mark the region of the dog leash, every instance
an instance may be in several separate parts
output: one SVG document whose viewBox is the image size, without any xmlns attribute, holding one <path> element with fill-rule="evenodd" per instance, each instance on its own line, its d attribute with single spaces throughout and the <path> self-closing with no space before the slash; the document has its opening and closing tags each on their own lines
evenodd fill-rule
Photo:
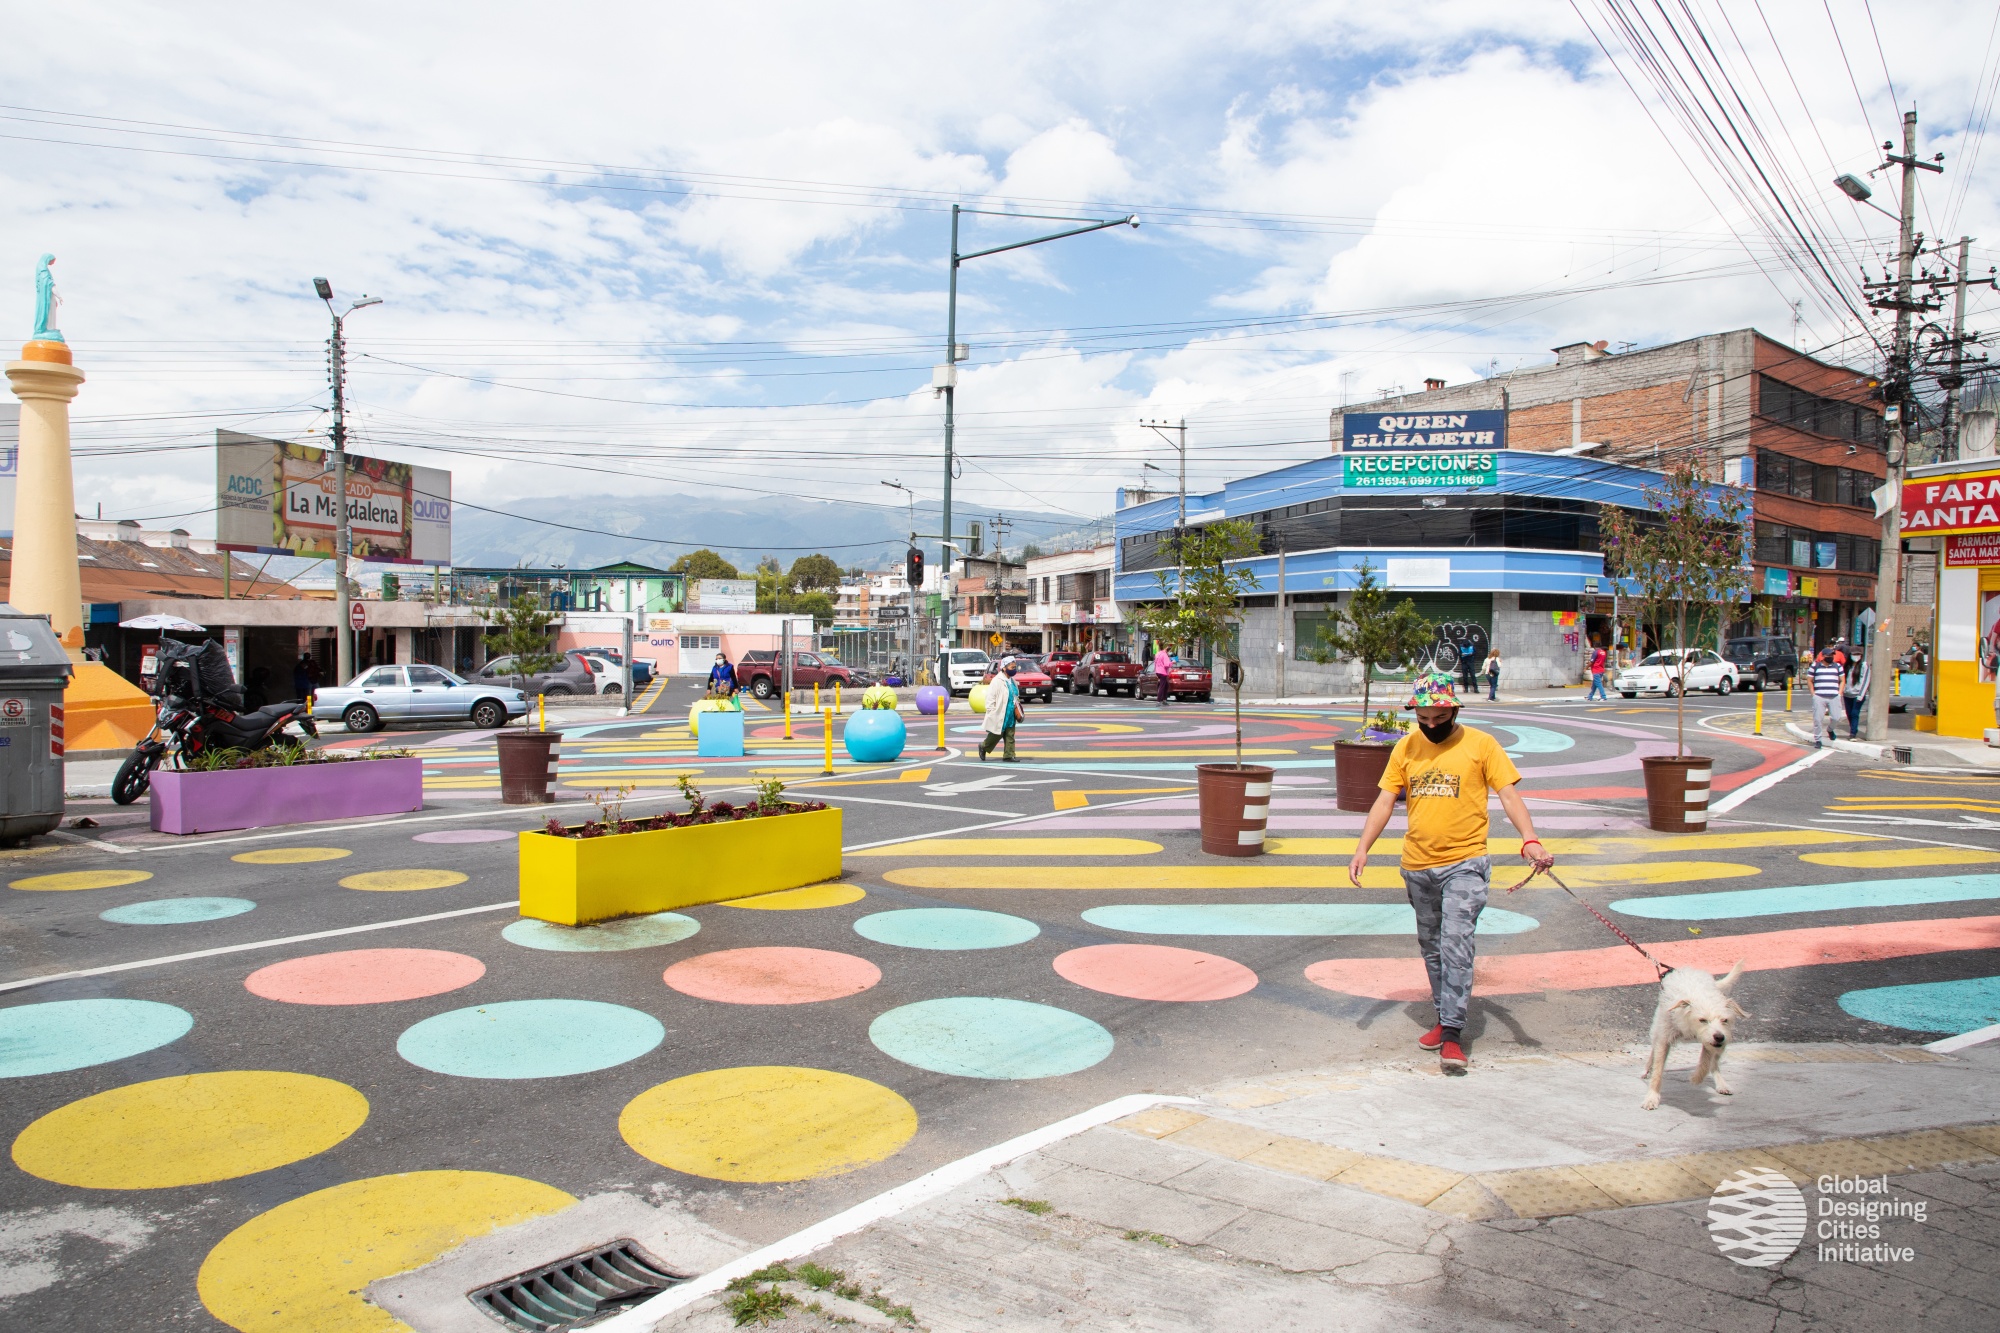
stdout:
<svg viewBox="0 0 2000 1333">
<path fill-rule="evenodd" d="M 1654 965 L 1662 979 L 1672 969 L 1661 963 L 1641 945 L 1576 893 L 1554 873 L 1554 868 L 1534 867 L 1522 880 L 1508 888 L 1508 894 L 1526 886 L 1538 875 L 1545 874 L 1618 938 Z"/>
</svg>

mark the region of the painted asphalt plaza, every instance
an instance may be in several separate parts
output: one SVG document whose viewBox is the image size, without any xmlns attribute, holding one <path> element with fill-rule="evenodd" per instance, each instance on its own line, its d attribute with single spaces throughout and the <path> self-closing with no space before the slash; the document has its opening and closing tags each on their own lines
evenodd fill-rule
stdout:
<svg viewBox="0 0 2000 1333">
<path fill-rule="evenodd" d="M 753 716 L 745 761 L 698 760 L 677 711 L 568 727 L 558 782 L 567 801 L 624 785 L 631 813 L 678 806 L 678 774 L 729 800 L 768 773 L 843 809 L 846 872 L 838 883 L 571 931 L 517 918 L 514 836 L 550 813 L 499 806 L 490 737 L 438 732 L 328 742 L 409 744 L 426 759 L 426 810 L 401 819 L 177 839 L 146 832 L 143 812 L 75 802 L 101 825 L 0 859 L 0 1121 L 12 1149 L 0 1220 L 0 1319 L 7 1327 L 379 1331 L 403 1326 L 356 1295 L 371 1279 L 420 1265 L 471 1237 L 610 1190 L 681 1203 L 726 1233 L 768 1241 L 969 1152 L 1128 1092 L 1177 1092 L 1231 1078 L 1407 1055 L 1431 1017 L 1389 829 L 1359 891 L 1345 877 L 1361 816 L 1332 809 L 1333 750 L 1354 710 L 1246 708 L 1244 757 L 1277 768 L 1268 855 L 1227 861 L 1199 854 L 1191 767 L 1232 753 L 1227 707 L 1065 699 L 1030 712 L 1018 765 L 975 762 L 976 719 L 954 714 L 942 754 L 925 719 L 896 765 L 822 767 L 818 719 Z M 1638 758 L 1673 751 L 1670 703 L 1587 704 L 1574 692 L 1473 706 L 1464 720 L 1498 735 L 1524 772 L 1532 812 L 1568 883 L 1668 962 L 1722 969 L 1744 958 L 1742 1037 L 1770 1041 L 1917 1041 L 2000 1022 L 2000 774 L 1909 771 L 1837 754 L 1690 836 L 1643 828 Z M 1652 970 L 1553 886 L 1504 892 L 1523 872 L 1511 830 L 1495 810 L 1495 880 L 1468 1034 L 1476 1080 L 1482 1053 L 1613 1048 L 1642 1039 L 1653 1005 Z M 1802 758 L 1799 746 L 1750 736 L 1742 697 L 1689 703 L 1695 747 L 1715 757 L 1718 796 Z"/>
</svg>

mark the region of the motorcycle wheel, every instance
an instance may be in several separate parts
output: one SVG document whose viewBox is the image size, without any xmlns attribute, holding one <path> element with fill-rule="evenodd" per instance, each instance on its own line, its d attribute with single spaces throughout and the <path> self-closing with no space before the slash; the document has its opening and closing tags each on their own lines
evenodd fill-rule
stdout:
<svg viewBox="0 0 2000 1333">
<path fill-rule="evenodd" d="M 132 804 L 148 791 L 153 763 L 144 752 L 135 752 L 124 761 L 114 777 L 111 787 L 111 795 L 115 804 L 123 806 Z"/>
</svg>

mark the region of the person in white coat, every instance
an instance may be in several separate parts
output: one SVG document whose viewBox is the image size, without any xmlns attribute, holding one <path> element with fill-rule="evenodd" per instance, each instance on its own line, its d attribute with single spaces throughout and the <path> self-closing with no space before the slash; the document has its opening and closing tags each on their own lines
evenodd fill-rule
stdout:
<svg viewBox="0 0 2000 1333">
<path fill-rule="evenodd" d="M 994 748 L 1004 743 L 1003 762 L 1018 762 L 1015 749 L 1016 729 L 1021 715 L 1019 691 L 1014 679 L 1018 664 L 1010 657 L 1000 663 L 1000 672 L 986 686 L 985 734 L 979 749 L 979 758 L 983 763 Z"/>
</svg>

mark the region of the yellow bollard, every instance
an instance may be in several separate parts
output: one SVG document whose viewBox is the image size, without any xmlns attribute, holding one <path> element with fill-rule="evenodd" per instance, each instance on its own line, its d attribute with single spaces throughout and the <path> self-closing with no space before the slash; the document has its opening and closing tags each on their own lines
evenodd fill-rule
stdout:
<svg viewBox="0 0 2000 1333">
<path fill-rule="evenodd" d="M 1793 682 L 1792 678 L 1788 676 L 1786 683 L 1786 712 L 1791 712 L 1793 708 L 1792 700 Z"/>
<path fill-rule="evenodd" d="M 832 775 L 834 771 L 833 762 L 832 711 L 823 711 L 824 757 L 824 775 Z"/>
<path fill-rule="evenodd" d="M 1763 693 L 1760 689 L 1757 694 L 1755 704 L 1755 716 L 1753 734 L 1762 736 Z"/>
<path fill-rule="evenodd" d="M 820 692 L 820 685 L 816 682 L 813 687 L 813 708 L 816 713 L 822 711 Z"/>
<path fill-rule="evenodd" d="M 946 713 L 950 697 L 948 693 L 938 700 L 937 723 L 937 749 L 941 752 L 946 749 Z"/>
<path fill-rule="evenodd" d="M 789 741 L 793 739 L 791 715 L 791 693 L 788 689 L 784 694 L 784 738 Z"/>
<path fill-rule="evenodd" d="M 834 711 L 838 714 L 841 710 L 841 682 L 837 679 L 834 683 Z"/>
<path fill-rule="evenodd" d="M 546 732 L 545 695 L 538 694 L 537 699 L 538 721 L 538 730 Z"/>
</svg>

